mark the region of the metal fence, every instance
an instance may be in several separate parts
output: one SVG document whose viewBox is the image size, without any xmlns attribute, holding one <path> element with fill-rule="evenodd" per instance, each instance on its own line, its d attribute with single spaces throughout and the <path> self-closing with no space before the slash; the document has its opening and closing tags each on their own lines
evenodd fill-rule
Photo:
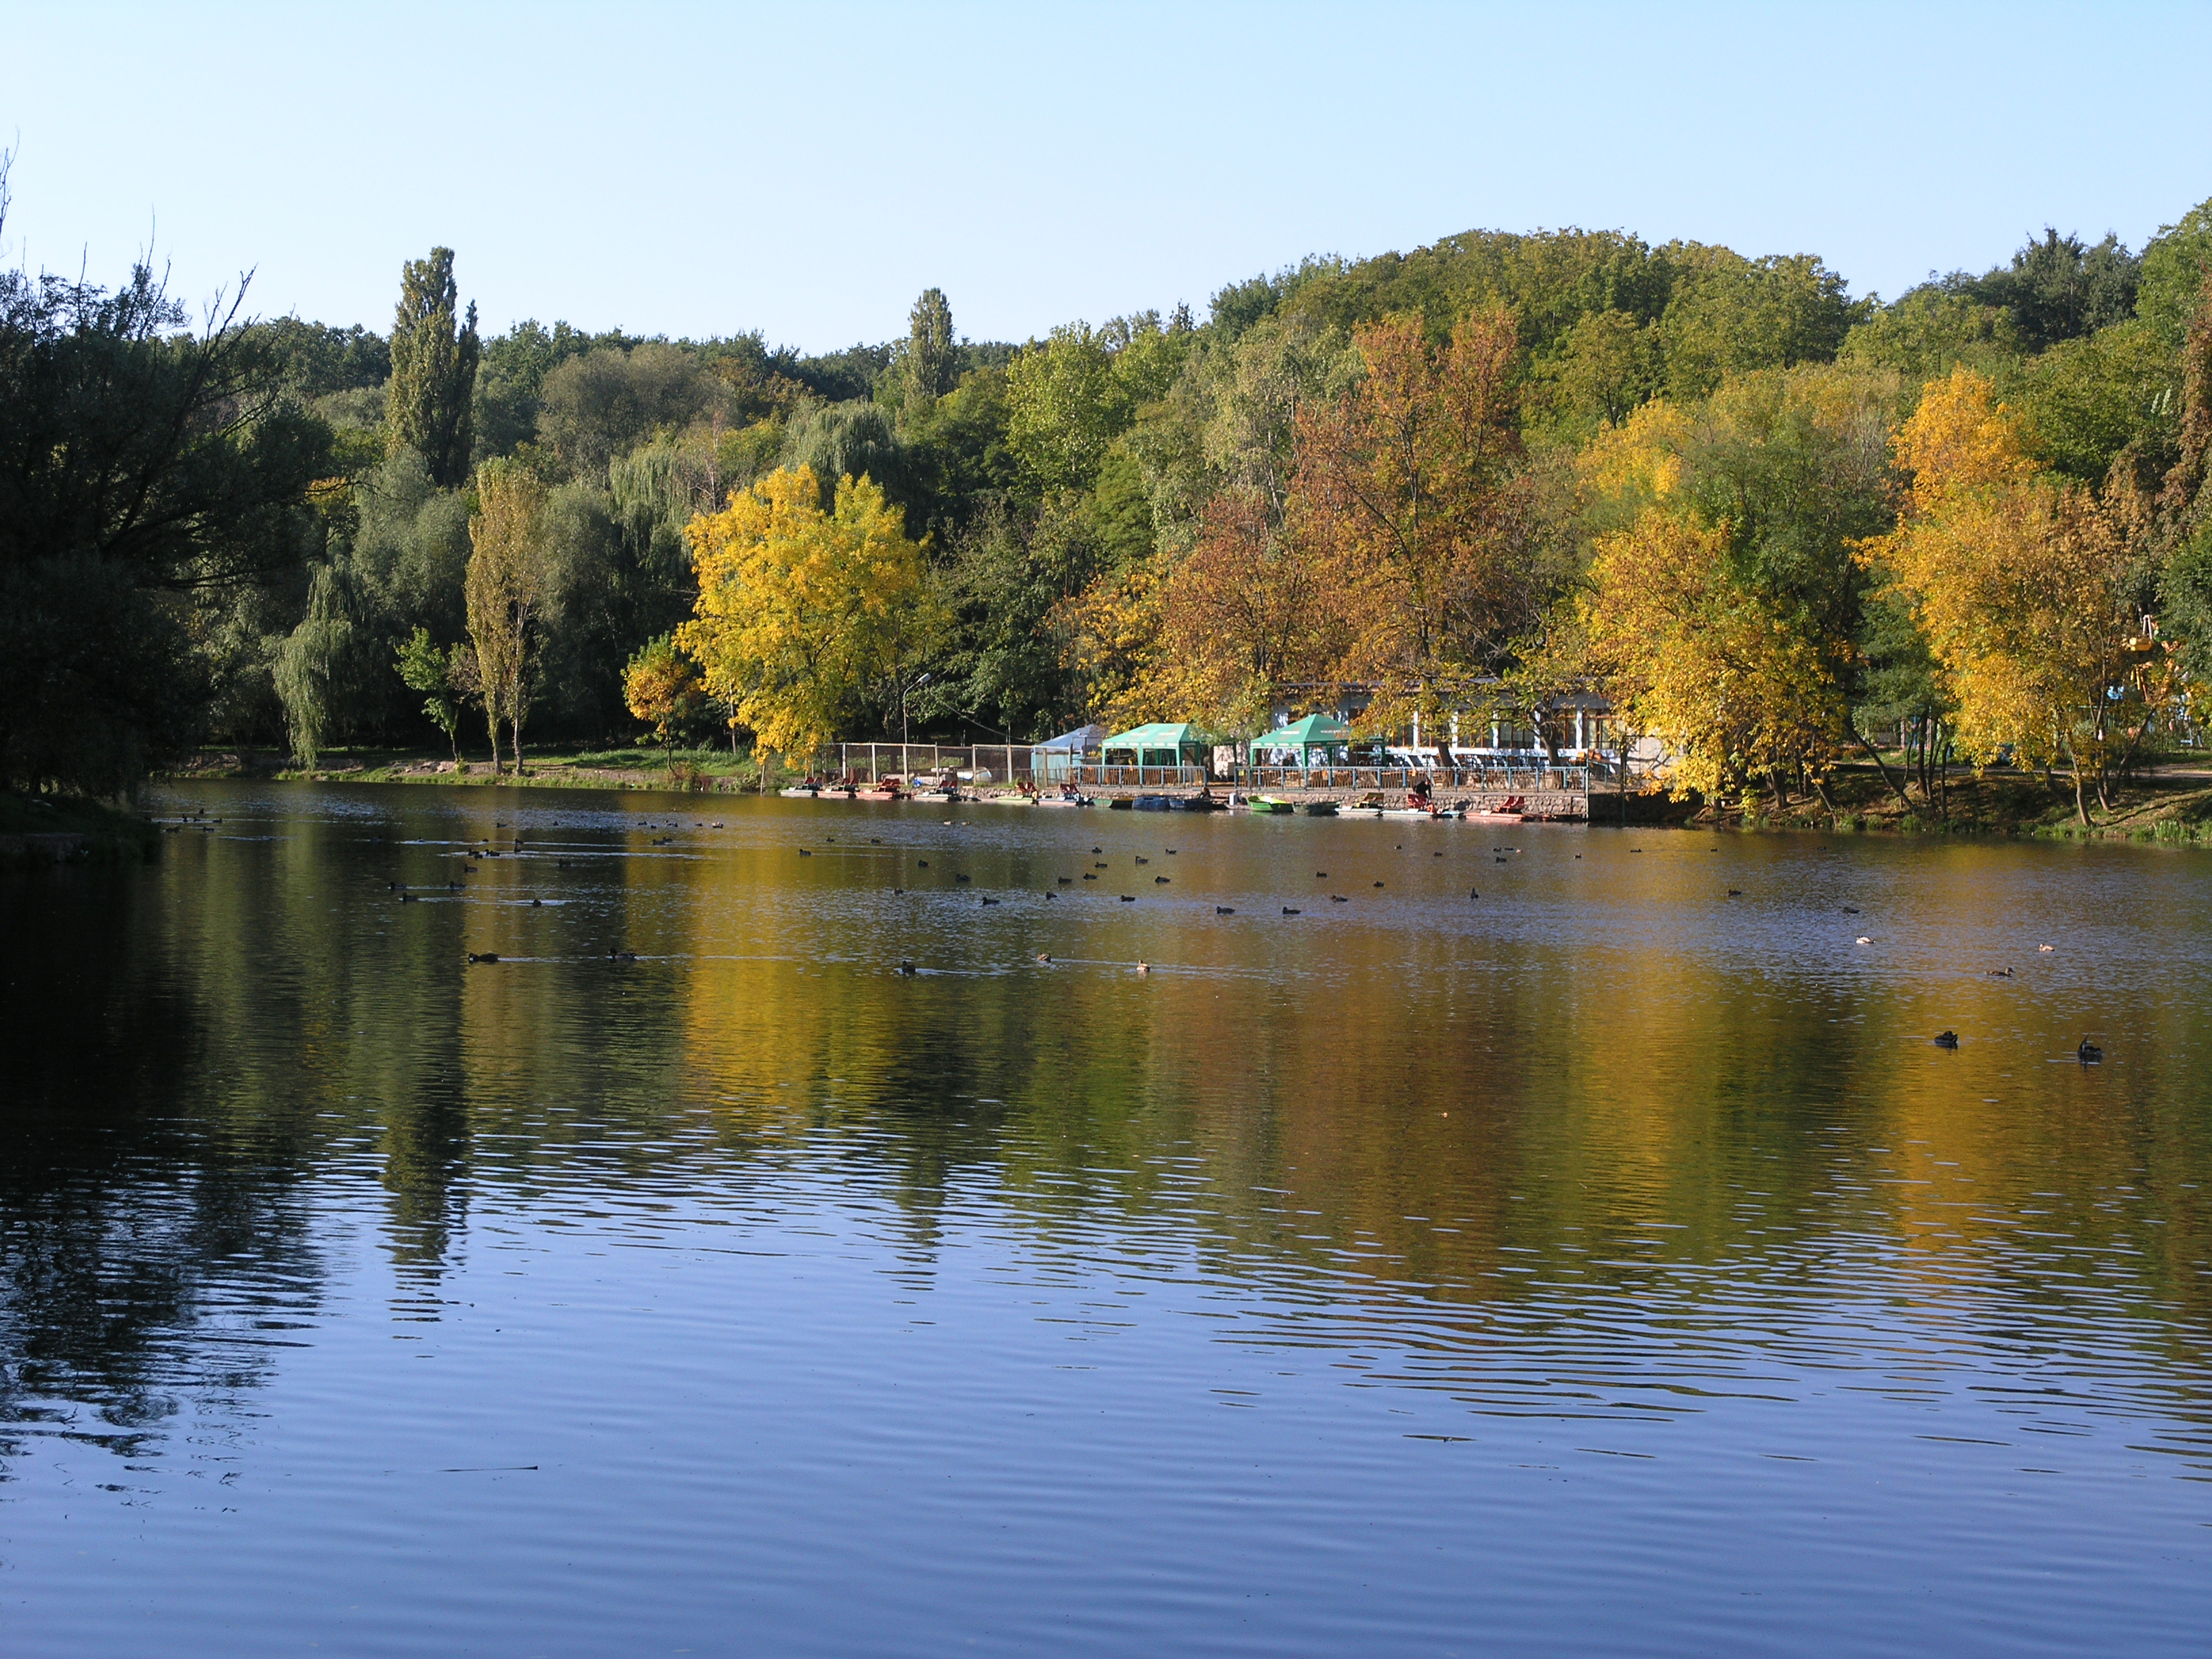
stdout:
<svg viewBox="0 0 2212 1659">
<path fill-rule="evenodd" d="M 838 766 L 841 775 L 871 783 L 887 776 L 909 778 L 918 774 L 941 772 L 989 774 L 982 781 L 1019 784 L 1032 781 L 1033 748 L 1030 745 L 975 745 L 957 747 L 931 744 L 845 743 L 838 745 Z"/>
<path fill-rule="evenodd" d="M 1454 768 L 1374 767 L 1327 765 L 1305 768 L 1264 766 L 1247 769 L 1244 786 L 1257 791 L 1269 788 L 1388 790 L 1409 790 L 1417 781 L 1425 781 L 1431 791 L 1455 789 L 1587 792 L 1591 786 L 1592 768 L 1586 765 L 1553 766 L 1501 761 Z"/>
</svg>

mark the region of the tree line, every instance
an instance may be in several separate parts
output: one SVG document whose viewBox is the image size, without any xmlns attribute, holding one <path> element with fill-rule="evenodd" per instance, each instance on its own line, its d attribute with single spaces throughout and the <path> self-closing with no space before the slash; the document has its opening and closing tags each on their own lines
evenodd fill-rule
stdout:
<svg viewBox="0 0 2212 1659">
<path fill-rule="evenodd" d="M 0 276 L 0 756 L 10 785 L 110 790 L 187 743 L 482 745 L 515 765 L 530 741 L 729 740 L 799 755 L 832 738 L 927 733 L 1028 741 L 1086 720 L 1191 719 L 1232 737 L 1360 687 L 1361 727 L 1381 736 L 1456 714 L 1532 726 L 1568 691 L 1607 697 L 1612 744 L 1658 738 L 1678 787 L 1819 792 L 1839 760 L 1871 757 L 1899 790 L 1954 756 L 2061 769 L 2081 807 L 2187 714 L 2212 665 L 2212 532 L 2202 485 L 2212 434 L 2212 202 L 2131 250 L 2046 230 L 1996 270 L 1934 279 L 1889 301 L 1856 297 L 1824 262 L 1601 232 L 1473 233 L 1362 261 L 1321 258 L 1219 289 L 1207 307 L 1069 324 L 1019 345 L 963 340 L 940 291 L 917 299 L 902 338 L 809 356 L 748 334 L 677 341 L 525 324 L 483 337 L 447 249 L 406 264 L 390 331 L 250 318 L 235 293 L 195 329 L 149 267 L 112 291 L 26 270 Z"/>
</svg>

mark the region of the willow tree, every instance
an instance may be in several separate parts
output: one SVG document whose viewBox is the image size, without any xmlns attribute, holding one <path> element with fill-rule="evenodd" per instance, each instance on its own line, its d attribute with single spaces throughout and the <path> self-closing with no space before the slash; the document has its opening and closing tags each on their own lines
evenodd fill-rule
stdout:
<svg viewBox="0 0 2212 1659">
<path fill-rule="evenodd" d="M 938 610 L 927 581 L 921 548 L 905 535 L 903 514 L 868 477 L 841 477 L 828 510 L 811 468 L 776 470 L 745 490 L 732 492 L 723 512 L 699 516 L 686 528 L 700 587 L 693 617 L 678 630 L 674 642 L 702 665 L 708 694 L 729 704 L 765 750 L 809 756 L 831 741 L 871 689 L 903 680 L 933 637 Z"/>
<path fill-rule="evenodd" d="M 495 775 L 501 770 L 500 728 L 502 720 L 508 725 L 516 772 L 521 772 L 520 735 L 534 690 L 533 648 L 553 598 L 544 487 L 533 473 L 514 462 L 492 462 L 478 471 L 476 487 L 479 507 L 468 524 L 472 550 L 465 582 L 468 623 L 476 654 L 482 700 L 489 728 Z"/>
<path fill-rule="evenodd" d="M 457 321 L 458 301 L 452 249 L 438 247 L 424 260 L 406 262 L 391 343 L 392 372 L 387 389 L 386 440 L 391 448 L 411 447 L 422 456 L 433 481 L 443 488 L 455 488 L 466 480 L 471 463 L 474 387 L 479 356 L 474 303 L 468 307 L 465 323 Z"/>
</svg>

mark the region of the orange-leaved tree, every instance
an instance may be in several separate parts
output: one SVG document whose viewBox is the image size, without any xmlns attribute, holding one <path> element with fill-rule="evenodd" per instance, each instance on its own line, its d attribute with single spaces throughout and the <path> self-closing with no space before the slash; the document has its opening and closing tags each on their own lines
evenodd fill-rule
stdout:
<svg viewBox="0 0 2212 1659">
<path fill-rule="evenodd" d="M 1365 374 L 1341 399 L 1300 409 L 1287 526 L 1293 548 L 1312 566 L 1326 608 L 1348 628 L 1333 674 L 1379 688 L 1363 723 L 1378 730 L 1479 705 L 1541 614 L 1533 519 L 1522 474 L 1515 375 L 1516 327 L 1507 313 L 1470 313 L 1442 346 L 1429 341 L 1418 319 L 1395 316 L 1356 332 Z"/>
<path fill-rule="evenodd" d="M 1329 604 L 1327 576 L 1311 561 L 1295 556 L 1259 490 L 1234 486 L 1214 495 L 1203 507 L 1194 546 L 1175 563 L 1163 587 L 1156 649 L 1160 677 L 1173 686 L 1181 708 L 1225 732 L 1263 730 L 1276 696 L 1284 688 L 1325 680 L 1350 641 L 1346 616 Z"/>
</svg>

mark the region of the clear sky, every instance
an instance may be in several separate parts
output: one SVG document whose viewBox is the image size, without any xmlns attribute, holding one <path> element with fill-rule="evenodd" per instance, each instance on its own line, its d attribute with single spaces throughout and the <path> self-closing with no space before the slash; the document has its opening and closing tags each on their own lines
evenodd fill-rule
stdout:
<svg viewBox="0 0 2212 1659">
<path fill-rule="evenodd" d="M 2141 243 L 2212 191 L 2212 4 L 2162 5 L 494 5 L 68 6 L 0 0 L 0 142 L 15 149 L 6 257 L 112 281 L 150 237 L 195 297 L 252 266 L 255 310 L 388 328 L 401 261 L 441 242 L 456 248 L 460 287 L 495 331 L 521 317 L 684 336 L 760 328 L 771 340 L 817 350 L 901 334 L 915 294 L 940 285 L 969 337 L 1023 338 L 1065 320 L 1206 300 L 1223 284 L 1321 251 L 1361 256 L 1468 229 L 1581 226 L 1724 243 L 1745 253 L 1817 252 L 1862 292 L 1895 293 L 1934 269 L 1986 268 L 2043 225 Z"/>
</svg>

